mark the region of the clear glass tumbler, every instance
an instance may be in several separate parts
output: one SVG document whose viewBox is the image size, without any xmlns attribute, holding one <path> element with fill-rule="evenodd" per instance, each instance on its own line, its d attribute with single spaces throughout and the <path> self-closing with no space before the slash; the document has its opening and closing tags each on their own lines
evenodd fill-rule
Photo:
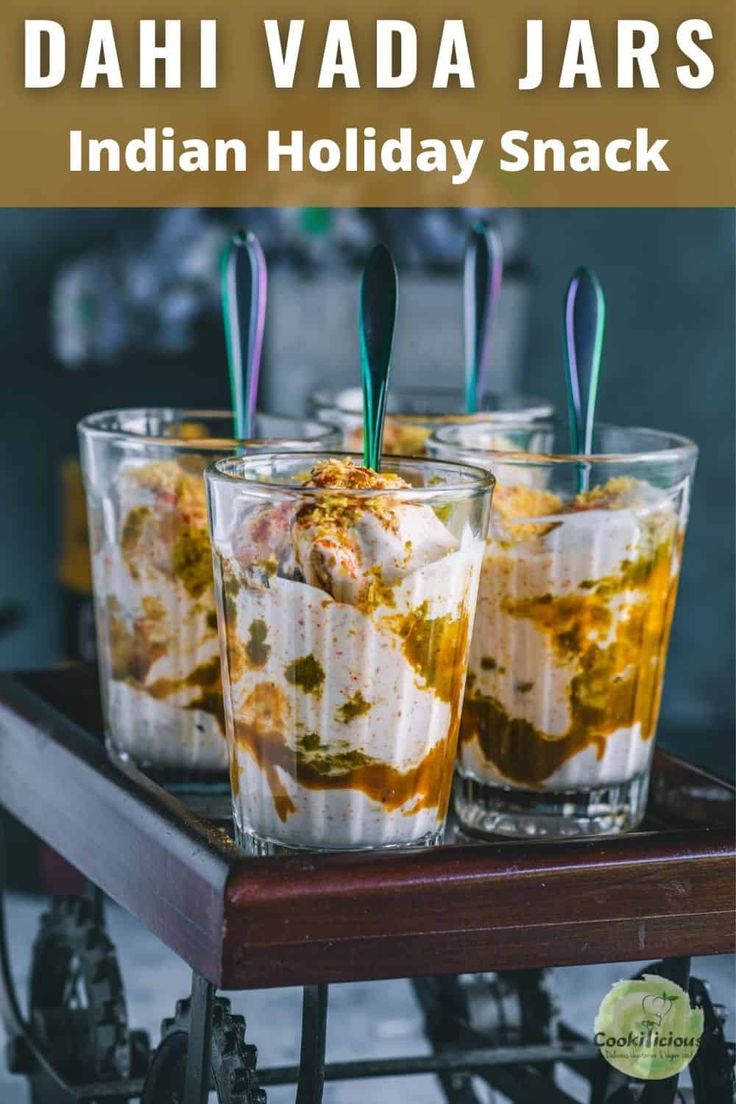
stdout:
<svg viewBox="0 0 736 1104">
<path fill-rule="evenodd" d="M 385 454 L 425 456 L 428 435 L 444 423 L 503 423 L 509 420 L 516 422 L 550 418 L 554 412 L 551 404 L 545 399 L 513 393 L 502 394 L 486 393 L 477 414 L 466 415 L 465 394 L 459 389 L 429 387 L 420 389 L 391 389 L 388 396 L 383 445 Z M 319 389 L 312 395 L 311 406 L 316 417 L 342 429 L 342 447 L 349 451 L 361 451 L 363 439 L 362 410 L 362 393 L 360 388 Z"/>
<path fill-rule="evenodd" d="M 165 409 L 119 409 L 90 415 L 79 424 L 80 449 L 86 490 L 97 626 L 100 680 L 109 752 L 142 765 L 200 772 L 227 771 L 228 758 L 224 724 L 215 604 L 203 472 L 212 460 L 241 450 L 250 453 L 264 448 L 299 449 L 332 447 L 338 432 L 324 424 L 267 414 L 257 415 L 256 440 L 241 443 L 233 439 L 233 418 L 224 412 Z"/>
<path fill-rule="evenodd" d="M 252 854 L 271 854 L 283 849 L 351 850 L 429 845 L 441 839 L 450 795 L 469 644 L 493 482 L 489 473 L 473 467 L 421 460 L 385 460 L 380 475 L 363 468 L 355 457 L 303 453 L 218 460 L 206 473 L 217 588 L 234 813 L 238 842 Z"/>
<path fill-rule="evenodd" d="M 504 451 L 497 451 L 497 438 L 483 425 L 447 427 L 434 433 L 429 446 L 432 455 L 485 465 L 498 479 L 482 572 L 461 729 L 455 808 L 464 827 L 470 830 L 524 837 L 613 834 L 637 826 L 644 812 L 697 449 L 688 439 L 655 430 L 601 426 L 594 433 L 593 454 L 583 459 L 569 454 L 568 428 L 537 424 L 504 428 Z"/>
</svg>

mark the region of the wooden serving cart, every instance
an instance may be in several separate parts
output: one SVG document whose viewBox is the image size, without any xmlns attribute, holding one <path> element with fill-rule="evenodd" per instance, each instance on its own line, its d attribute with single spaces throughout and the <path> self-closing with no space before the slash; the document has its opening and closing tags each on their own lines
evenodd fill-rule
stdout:
<svg viewBox="0 0 736 1104">
<path fill-rule="evenodd" d="M 54 900 L 36 936 L 28 1012 L 23 1013 L 12 983 L 4 927 L 0 928 L 0 990 L 11 1070 L 29 1080 L 34 1104 L 141 1100 L 142 1104 L 205 1104 L 212 1090 L 221 1104 L 264 1104 L 269 1085 L 293 1083 L 297 1104 L 320 1104 L 325 1081 L 423 1072 L 437 1075 L 449 1104 L 478 1104 L 473 1078 L 479 1078 L 517 1104 L 569 1104 L 573 1099 L 552 1080 L 556 1064 L 565 1063 L 589 1081 L 591 1104 L 669 1104 L 682 1099 L 676 1080 L 631 1083 L 604 1063 L 591 1039 L 565 1025 L 546 986 L 550 966 L 655 959 L 657 971 L 678 981 L 705 1010 L 706 1032 L 691 1071 L 695 1104 L 732 1104 L 734 1055 L 724 1040 L 723 1015 L 700 980 L 689 976 L 689 956 L 734 950 L 734 790 L 722 780 L 662 752 L 656 752 L 647 822 L 640 831 L 616 838 L 555 843 L 467 840 L 451 829 L 447 845 L 419 851 L 261 858 L 244 856 L 232 843 L 228 793 L 203 787 L 182 791 L 138 770 L 111 763 L 104 747 L 96 677 L 89 669 L 69 669 L 0 678 L 0 805 L 76 867 L 91 884 L 87 895 Z M 328 986 L 335 981 L 411 977 L 424 1014 L 431 1055 L 325 1064 Z M 143 1032 L 130 1031 L 116 954 L 105 928 L 104 894 L 132 913 L 192 968 L 192 994 L 177 1003 L 154 1050 Z M 216 990 L 303 986 L 301 1058 L 298 1068 L 260 1069 L 243 1021 Z"/>
</svg>

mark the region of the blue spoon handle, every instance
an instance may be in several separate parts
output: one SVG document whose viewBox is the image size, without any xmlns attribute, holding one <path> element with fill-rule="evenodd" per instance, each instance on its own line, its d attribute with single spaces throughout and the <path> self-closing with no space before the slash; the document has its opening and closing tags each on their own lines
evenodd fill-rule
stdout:
<svg viewBox="0 0 736 1104">
<path fill-rule="evenodd" d="M 580 268 L 574 274 L 568 286 L 565 301 L 565 338 L 567 371 L 566 375 L 572 452 L 585 455 L 592 451 L 592 441 L 605 326 L 605 302 L 603 290 L 597 276 L 587 268 Z"/>
<path fill-rule="evenodd" d="M 467 413 L 475 413 L 478 409 L 485 389 L 488 366 L 488 342 L 493 315 L 500 292 L 503 270 L 503 256 L 501 239 L 497 232 L 484 224 L 477 224 L 469 230 L 464 263 L 464 348 L 465 372 L 465 403 Z"/>
<path fill-rule="evenodd" d="M 254 234 L 241 232 L 233 237 L 224 251 L 221 270 L 221 293 L 236 438 L 243 440 L 252 438 L 255 434 L 255 418 L 265 322 L 267 291 L 267 274 L 265 258 L 259 242 Z"/>
<path fill-rule="evenodd" d="M 386 246 L 378 245 L 370 255 L 363 274 L 360 296 L 359 327 L 360 339 L 364 437 L 363 458 L 365 466 L 376 471 L 380 470 L 380 465 L 388 383 L 398 303 L 398 281 L 396 268 L 392 257 Z"/>
</svg>

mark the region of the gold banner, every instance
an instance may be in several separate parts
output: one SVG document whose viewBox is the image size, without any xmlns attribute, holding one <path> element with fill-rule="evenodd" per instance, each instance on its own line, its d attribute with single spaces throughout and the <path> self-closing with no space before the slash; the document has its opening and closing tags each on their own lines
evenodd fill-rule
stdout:
<svg viewBox="0 0 736 1104">
<path fill-rule="evenodd" d="M 46 0 L 42 7 L 23 0 L 4 0 L 0 49 L 3 166 L 0 203 L 7 206 L 226 205 L 731 206 L 736 200 L 734 41 L 734 5 L 716 0 L 642 0 L 641 4 L 590 3 L 586 12 L 577 0 L 527 0 L 487 3 L 406 0 L 399 14 L 388 0 L 340 5 L 279 0 L 212 0 L 206 5 L 188 0 L 160 0 L 154 7 L 139 0 Z M 416 79 L 406 87 L 377 88 L 377 21 L 399 19 L 416 28 Z M 413 28 L 383 29 L 382 70 L 406 80 L 413 73 Z M 275 88 L 264 20 L 279 20 L 273 55 L 288 70 L 288 21 L 304 19 L 292 88 Z M 176 28 L 169 28 L 169 81 L 176 85 L 179 63 L 181 87 L 163 87 L 164 63 L 140 47 L 141 21 L 155 19 L 155 45 L 164 44 L 164 19 L 180 21 L 181 51 L 175 50 Z M 542 20 L 544 73 L 538 87 L 518 88 L 527 71 L 527 20 Z M 474 87 L 462 87 L 450 71 L 448 88 L 432 87 L 449 70 L 462 68 L 463 38 L 453 38 L 446 20 L 462 21 Z M 358 86 L 318 87 L 320 72 L 333 58 Z M 40 14 L 63 29 L 24 25 Z M 216 56 L 209 24 L 203 29 L 201 20 L 216 20 Z M 349 19 L 349 43 L 344 30 L 329 21 Z M 103 68 L 97 87 L 81 87 Z M 574 87 L 560 87 L 577 66 Z M 154 70 L 159 87 L 142 87 Z M 216 87 L 201 87 L 213 82 L 212 57 L 216 57 Z M 641 68 L 630 59 L 645 48 Z M 29 78 L 47 87 L 24 87 Z"/>
</svg>

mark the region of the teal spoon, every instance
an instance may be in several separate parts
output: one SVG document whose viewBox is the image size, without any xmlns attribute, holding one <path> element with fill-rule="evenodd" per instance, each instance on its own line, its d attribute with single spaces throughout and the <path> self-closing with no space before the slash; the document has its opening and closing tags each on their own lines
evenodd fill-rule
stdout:
<svg viewBox="0 0 736 1104">
<path fill-rule="evenodd" d="M 398 303 L 398 281 L 396 268 L 390 252 L 384 245 L 378 245 L 370 254 L 363 274 L 360 295 L 359 325 L 363 403 L 363 427 L 364 431 L 363 462 L 366 467 L 379 472 L 386 407 L 387 390 Z"/>
<path fill-rule="evenodd" d="M 589 455 L 591 451 L 605 327 L 605 300 L 602 287 L 596 275 L 587 268 L 579 268 L 573 275 L 566 292 L 564 314 L 566 361 L 566 376 L 571 447 L 573 454 Z M 588 481 L 588 470 L 581 466 L 578 475 L 578 490 L 586 489 Z"/>
<path fill-rule="evenodd" d="M 465 407 L 468 414 L 476 413 L 479 408 L 486 384 L 490 327 L 500 292 L 503 272 L 503 255 L 501 239 L 497 232 L 484 223 L 476 223 L 469 231 L 466 247 L 464 267 L 464 349 L 465 371 Z"/>
<path fill-rule="evenodd" d="M 241 231 L 232 238 L 223 252 L 221 267 L 221 296 L 236 438 L 243 440 L 252 439 L 255 435 L 255 420 L 264 331 L 267 293 L 267 274 L 265 258 L 259 242 L 254 234 Z"/>
</svg>

